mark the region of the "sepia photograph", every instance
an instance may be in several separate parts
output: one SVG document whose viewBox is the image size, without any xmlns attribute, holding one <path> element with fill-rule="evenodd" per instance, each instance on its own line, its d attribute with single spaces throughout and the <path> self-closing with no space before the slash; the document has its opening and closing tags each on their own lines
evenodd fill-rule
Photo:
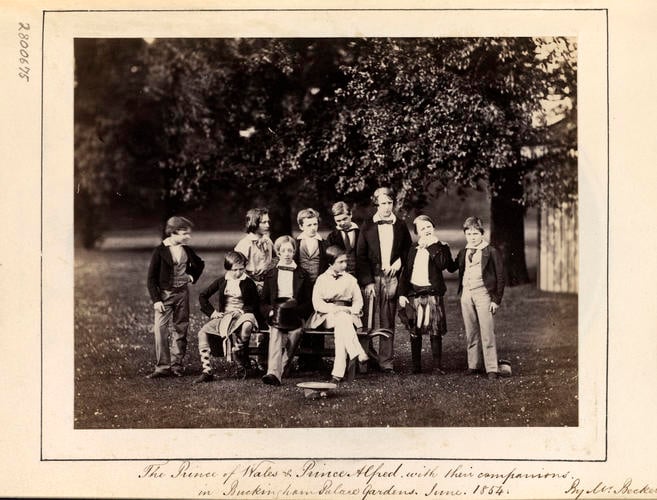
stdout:
<svg viewBox="0 0 657 500">
<path fill-rule="evenodd" d="M 455 2 L 272 2 L 232 0 L 196 3 L 56 0 L 47 6 L 31 1 L 1 11 L 6 79 L 1 210 L 8 233 L 0 277 L 6 338 L 0 358 L 5 374 L 1 466 L 7 475 L 0 494 L 19 497 L 349 499 L 400 498 L 655 498 L 654 460 L 655 366 L 654 308 L 650 304 L 654 267 L 641 258 L 652 216 L 655 148 L 651 138 L 655 78 L 648 63 L 656 12 L 649 2 Z"/>
<path fill-rule="evenodd" d="M 578 234 L 577 38 L 557 37 L 345 38 L 76 38 L 74 42 L 75 429 L 410 427 L 578 427 Z"/>
</svg>

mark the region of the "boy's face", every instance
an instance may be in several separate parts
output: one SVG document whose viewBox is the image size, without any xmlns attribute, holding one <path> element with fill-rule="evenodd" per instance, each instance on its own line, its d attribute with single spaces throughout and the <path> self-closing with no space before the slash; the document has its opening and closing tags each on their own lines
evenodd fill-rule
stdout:
<svg viewBox="0 0 657 500">
<path fill-rule="evenodd" d="M 468 244 L 473 246 L 477 246 L 482 243 L 483 238 L 483 234 L 478 230 L 473 228 L 469 228 L 464 231 L 466 240 Z"/>
<path fill-rule="evenodd" d="M 256 233 L 261 236 L 268 234 L 270 228 L 270 224 L 269 215 L 267 214 L 263 214 L 261 218 L 257 230 L 256 228 Z"/>
<path fill-rule="evenodd" d="M 350 229 L 352 222 L 352 217 L 351 213 L 344 213 L 346 214 L 335 215 L 334 220 L 338 229 L 345 230 Z"/>
<path fill-rule="evenodd" d="M 318 220 L 315 216 L 310 218 L 305 218 L 300 225 L 301 230 L 307 237 L 312 237 L 316 236 L 318 229 Z"/>
<path fill-rule="evenodd" d="M 232 279 L 239 279 L 243 275 L 245 271 L 245 267 L 243 264 L 235 263 L 230 270 L 226 272 L 227 276 L 228 277 Z"/>
<path fill-rule="evenodd" d="M 417 233 L 420 238 L 424 237 L 428 237 L 432 235 L 434 231 L 434 227 L 431 222 L 422 220 L 417 223 L 416 227 Z"/>
<path fill-rule="evenodd" d="M 293 260 L 295 251 L 292 244 L 286 242 L 281 245 L 278 251 L 278 254 L 280 262 L 287 265 L 291 264 Z"/>
<path fill-rule="evenodd" d="M 192 231 L 189 227 L 184 229 L 180 229 L 174 232 L 170 235 L 171 241 L 175 244 L 179 245 L 182 244 L 186 244 L 191 239 L 191 235 Z"/>
<path fill-rule="evenodd" d="M 393 201 L 387 196 L 382 195 L 378 197 L 377 212 L 381 217 L 387 218 L 392 215 L 393 205 Z"/>
<path fill-rule="evenodd" d="M 345 255 L 341 255 L 336 258 L 336 259 L 331 267 L 337 273 L 342 273 L 346 271 L 347 267 L 347 256 Z"/>
</svg>

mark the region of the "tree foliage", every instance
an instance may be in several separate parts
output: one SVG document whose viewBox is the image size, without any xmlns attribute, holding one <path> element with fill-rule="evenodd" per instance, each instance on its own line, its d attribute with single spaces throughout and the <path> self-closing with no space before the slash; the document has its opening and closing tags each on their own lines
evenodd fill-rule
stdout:
<svg viewBox="0 0 657 500">
<path fill-rule="evenodd" d="M 123 131 L 134 129 L 134 112 L 125 100 L 109 111 L 124 113 L 119 117 L 102 112 L 94 115 L 95 129 L 90 131 L 87 120 L 76 121 L 76 152 L 91 162 L 113 161 L 119 170 L 90 174 L 94 170 L 81 161 L 78 172 L 87 184 L 95 181 L 94 174 L 129 178 L 134 172 L 136 156 L 160 180 L 159 187 L 173 210 L 180 206 L 200 205 L 218 193 L 240 193 L 256 197 L 266 193 L 277 202 L 292 198 L 299 204 L 323 204 L 341 197 L 353 202 L 365 199 L 378 184 L 397 187 L 402 208 L 423 207 L 431 189 L 487 184 L 494 204 L 502 200 L 493 229 L 506 238 L 504 225 L 517 225 L 527 205 L 542 203 L 556 204 L 576 199 L 576 45 L 566 38 L 427 38 L 375 39 L 159 39 L 130 55 L 139 59 L 141 122 L 147 127 L 140 156 L 121 146 Z M 108 143 L 95 139 L 104 119 L 117 136 Z M 113 60 L 112 70 L 130 76 L 113 54 L 103 57 L 103 64 Z M 123 82 L 117 87 L 133 94 L 136 90 Z M 102 182 L 106 192 L 112 183 Z M 133 127 L 125 127 L 126 117 Z"/>
</svg>

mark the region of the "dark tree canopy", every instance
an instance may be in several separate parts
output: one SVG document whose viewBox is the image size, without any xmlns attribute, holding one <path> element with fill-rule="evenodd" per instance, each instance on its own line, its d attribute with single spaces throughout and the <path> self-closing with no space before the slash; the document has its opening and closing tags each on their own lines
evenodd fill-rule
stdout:
<svg viewBox="0 0 657 500">
<path fill-rule="evenodd" d="M 158 190 L 167 201 L 167 213 L 184 206 L 202 206 L 210 197 L 240 192 L 280 207 L 282 220 L 288 219 L 278 230 L 289 233 L 290 209 L 308 204 L 321 208 L 339 197 L 351 202 L 365 200 L 377 185 L 390 185 L 397 189 L 401 208 L 420 208 L 427 203 L 427 192 L 458 186 L 488 186 L 491 197 L 493 243 L 503 248 L 512 283 L 526 281 L 522 226 L 526 206 L 545 203 L 553 205 L 576 200 L 576 48 L 572 40 L 563 38 L 424 38 L 378 39 L 161 39 L 99 54 L 107 41 L 92 41 L 76 50 L 78 88 L 76 92 L 76 131 L 76 173 L 93 200 L 111 187 L 106 183 L 95 185 L 94 175 L 112 175 L 111 189 L 123 181 L 130 183 L 141 167 L 146 168 L 160 180 Z M 110 171 L 98 173 L 88 166 L 113 156 L 115 165 Z M 88 103 L 83 96 L 112 100 L 115 104 L 101 110 Z M 103 63 L 103 72 L 88 66 L 90 51 Z M 85 78 L 97 78 L 98 86 L 82 85 Z"/>
</svg>

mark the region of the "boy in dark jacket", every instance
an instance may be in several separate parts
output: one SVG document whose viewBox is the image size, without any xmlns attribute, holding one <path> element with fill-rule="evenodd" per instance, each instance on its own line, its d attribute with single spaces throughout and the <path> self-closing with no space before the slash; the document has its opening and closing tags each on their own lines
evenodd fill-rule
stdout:
<svg viewBox="0 0 657 500">
<path fill-rule="evenodd" d="M 189 320 L 189 299 L 188 284 L 197 282 L 204 268 L 204 262 L 186 243 L 190 240 L 193 226 L 192 222 L 184 217 L 175 216 L 168 219 L 165 229 L 166 237 L 159 246 L 155 248 L 152 254 L 148 272 L 147 284 L 154 310 L 154 327 L 156 358 L 156 368 L 147 378 L 156 378 L 174 375 L 179 377 L 183 375 L 183 367 L 182 362 L 186 351 Z M 169 326 L 173 326 L 173 344 L 169 345 Z"/>
<path fill-rule="evenodd" d="M 400 316 L 404 314 L 410 334 L 413 373 L 421 373 L 421 356 L 422 336 L 427 333 L 430 339 L 434 369 L 437 373 L 443 374 L 442 365 L 442 336 L 447 332 L 444 298 L 446 288 L 442 273 L 443 270 L 455 271 L 455 265 L 448 245 L 438 240 L 434 234 L 434 223 L 427 215 L 420 215 L 414 219 L 415 230 L 418 235 L 418 241 L 411 247 L 400 279 L 399 296 Z"/>
<path fill-rule="evenodd" d="M 493 317 L 501 303 L 505 285 L 502 259 L 498 251 L 492 247 L 483 239 L 484 229 L 482 221 L 477 217 L 468 217 L 463 224 L 463 228 L 467 244 L 459 253 L 456 260 L 459 271 L 459 291 L 462 313 L 466 334 L 468 366 L 468 374 L 474 374 L 485 369 L 489 379 L 496 379 L 498 375 L 498 361 Z"/>
</svg>

